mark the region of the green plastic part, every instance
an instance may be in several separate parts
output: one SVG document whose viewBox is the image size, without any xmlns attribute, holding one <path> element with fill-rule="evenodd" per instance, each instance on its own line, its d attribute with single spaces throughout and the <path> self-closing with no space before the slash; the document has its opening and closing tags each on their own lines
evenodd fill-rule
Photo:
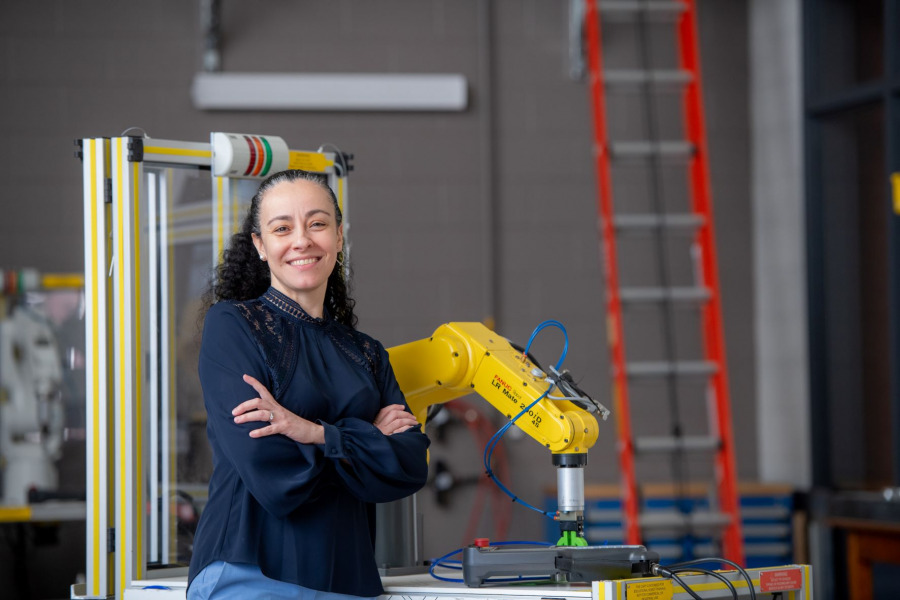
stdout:
<svg viewBox="0 0 900 600">
<path fill-rule="evenodd" d="M 577 535 L 577 532 L 573 531 L 562 531 L 562 536 L 557 543 L 557 546 L 588 546 L 587 540 L 583 537 Z"/>
</svg>

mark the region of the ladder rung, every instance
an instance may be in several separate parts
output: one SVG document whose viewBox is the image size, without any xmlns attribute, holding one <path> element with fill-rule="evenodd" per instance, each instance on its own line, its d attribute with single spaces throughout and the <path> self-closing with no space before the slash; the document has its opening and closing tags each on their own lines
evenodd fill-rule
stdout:
<svg viewBox="0 0 900 600">
<path fill-rule="evenodd" d="M 782 505 L 774 505 L 776 506 L 742 507 L 742 516 L 748 519 L 774 521 L 789 521 L 790 509 Z"/>
<path fill-rule="evenodd" d="M 712 294 L 708 288 L 698 287 L 678 287 L 674 288 L 623 288 L 620 292 L 620 300 L 624 302 L 633 303 L 660 302 L 664 301 L 677 302 L 700 302 L 709 300 Z"/>
<path fill-rule="evenodd" d="M 620 522 L 623 517 L 623 512 L 621 508 L 607 509 L 592 508 L 588 505 L 585 510 L 585 521 L 597 523 L 598 522 Z"/>
<path fill-rule="evenodd" d="M 612 158 L 623 159 L 648 158 L 654 155 L 667 158 L 688 158 L 694 151 L 693 145 L 685 141 L 661 141 L 657 142 L 645 141 L 622 141 L 610 143 L 610 150 Z"/>
<path fill-rule="evenodd" d="M 720 528 L 728 525 L 733 521 L 728 514 L 704 510 L 700 510 L 685 514 L 675 510 L 655 510 L 642 512 L 639 518 L 639 523 L 642 528 L 649 529 L 681 529 Z"/>
<path fill-rule="evenodd" d="M 679 437 L 645 437 L 635 438 L 634 443 L 634 447 L 637 452 L 672 452 L 680 450 L 685 451 L 710 451 L 720 448 L 720 442 L 717 438 L 708 436 L 683 436 Z"/>
<path fill-rule="evenodd" d="M 786 555 L 790 556 L 792 552 L 792 548 L 790 544 L 786 542 L 774 542 L 765 544 L 755 543 L 750 543 L 745 546 L 745 552 L 747 557 L 762 556 L 768 558 L 774 556 L 782 556 Z"/>
<path fill-rule="evenodd" d="M 695 214 L 666 214 L 662 215 L 654 214 L 625 214 L 614 217 L 614 225 L 617 230 L 637 230 L 654 229 L 663 227 L 668 228 L 686 228 L 691 229 L 699 227 L 705 224 L 705 217 Z"/>
<path fill-rule="evenodd" d="M 744 525 L 743 529 L 744 537 L 748 539 L 757 538 L 788 538 L 791 534 L 791 529 L 790 520 L 786 519 L 783 523 L 764 524 L 754 523 Z M 746 512 L 742 510 L 742 516 L 746 516 Z"/>
<path fill-rule="evenodd" d="M 603 17 L 634 17 L 638 12 L 643 12 L 650 17 L 675 17 L 687 10 L 686 3 L 674 0 L 604 0 L 597 5 Z"/>
<path fill-rule="evenodd" d="M 646 84 L 675 86 L 690 83 L 692 80 L 692 75 L 689 71 L 681 70 L 662 71 L 658 70 L 611 70 L 604 73 L 604 81 L 607 85 L 628 86 Z"/>
<path fill-rule="evenodd" d="M 682 376 L 697 376 L 710 375 L 716 373 L 718 369 L 716 363 L 708 361 L 656 362 L 651 362 L 639 362 L 629 363 L 626 367 L 627 375 L 633 377 L 655 377 L 671 375 Z"/>
</svg>

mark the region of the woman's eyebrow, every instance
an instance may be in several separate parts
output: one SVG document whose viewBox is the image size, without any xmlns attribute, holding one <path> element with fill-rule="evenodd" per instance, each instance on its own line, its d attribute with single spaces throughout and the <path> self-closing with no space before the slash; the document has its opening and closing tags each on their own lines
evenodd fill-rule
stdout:
<svg viewBox="0 0 900 600">
<path fill-rule="evenodd" d="M 291 219 L 292 218 L 288 215 L 279 215 L 270 219 L 266 224 L 267 225 L 271 225 L 273 222 L 278 221 L 290 221 Z"/>
<path fill-rule="evenodd" d="M 308 211 L 303 217 L 308 218 L 313 215 L 321 213 L 331 217 L 331 213 L 324 209 L 316 208 Z M 271 224 L 276 221 L 289 221 L 293 218 L 289 215 L 279 215 L 271 218 L 266 224 L 267 226 Z"/>
</svg>

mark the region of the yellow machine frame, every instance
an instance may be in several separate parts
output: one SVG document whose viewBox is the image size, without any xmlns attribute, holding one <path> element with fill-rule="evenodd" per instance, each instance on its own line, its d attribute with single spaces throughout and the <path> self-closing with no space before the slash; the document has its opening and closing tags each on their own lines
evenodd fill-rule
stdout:
<svg viewBox="0 0 900 600">
<path fill-rule="evenodd" d="M 162 471 L 164 485 L 169 483 L 165 464 L 143 464 L 144 445 L 158 442 L 156 426 L 165 431 L 167 417 L 148 425 L 142 422 L 145 403 L 160 403 L 163 415 L 174 415 L 174 397 L 168 375 L 160 378 L 162 390 L 149 374 L 171 369 L 161 358 L 172 350 L 171 321 L 167 294 L 147 293 L 156 286 L 166 286 L 167 265 L 157 266 L 154 261 L 166 262 L 170 219 L 162 205 L 151 211 L 157 198 L 167 193 L 165 180 L 144 170 L 151 165 L 156 172 L 170 168 L 212 169 L 216 156 L 211 144 L 136 137 L 80 139 L 83 170 L 86 327 L 86 582 L 72 586 L 72 598 L 121 598 L 133 581 L 148 579 L 145 556 L 150 549 L 144 530 L 151 524 L 146 516 L 150 491 L 144 482 L 158 480 L 147 469 Z M 213 240 L 213 265 L 238 224 L 239 203 L 234 190 L 234 178 L 211 176 L 211 220 L 194 235 Z M 334 152 L 289 151 L 288 166 L 310 168 L 326 176 L 347 218 L 346 174 Z M 163 306 L 153 305 L 158 295 Z M 173 574 L 163 569 L 160 577 Z M 156 526 L 165 527 L 165 517 Z"/>
</svg>

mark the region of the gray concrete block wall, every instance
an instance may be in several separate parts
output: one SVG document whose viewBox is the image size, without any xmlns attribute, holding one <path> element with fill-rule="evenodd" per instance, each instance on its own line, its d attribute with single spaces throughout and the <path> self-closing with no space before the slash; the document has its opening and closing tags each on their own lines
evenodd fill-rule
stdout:
<svg viewBox="0 0 900 600">
<path fill-rule="evenodd" d="M 495 319 L 500 333 L 523 344 L 539 321 L 554 317 L 567 325 L 571 343 L 566 363 L 587 391 L 611 406 L 588 89 L 568 77 L 567 3 L 544 0 L 410 0 L 223 3 L 223 70 L 233 71 L 459 72 L 470 81 L 470 107 L 462 113 L 200 112 L 192 108 L 188 86 L 201 65 L 202 40 L 198 3 L 177 0 L 143 3 L 56 0 L 42 3 L 6 2 L 0 5 L 0 177 L 5 215 L 0 221 L 1 266 L 32 266 L 49 272 L 82 270 L 81 165 L 73 157 L 75 137 L 116 136 L 128 127 L 140 126 L 155 138 L 205 141 L 212 130 L 280 134 L 292 148 L 313 149 L 328 141 L 356 155 L 350 191 L 355 290 L 362 328 L 389 345 L 426 337 L 443 321 Z M 752 262 L 748 184 L 746 1 L 699 2 L 714 197 L 719 234 L 726 330 L 742 479 L 755 477 L 752 297 Z M 464 488 L 448 510 L 437 507 L 429 491 L 420 496 L 426 520 L 426 554 L 435 556 L 458 546 L 474 489 Z M 531 502 L 541 503 L 545 486 L 556 482 L 548 455 L 527 439 L 509 441 L 513 489 Z M 618 480 L 613 421 L 601 425 L 601 440 L 591 453 L 587 481 L 607 484 Z M 479 473 L 480 466 L 461 429 L 452 443 L 433 445 L 432 456 L 448 459 L 462 473 Z M 513 505 L 511 538 L 542 538 L 543 518 Z M 555 330 L 545 330 L 533 348 L 545 363 L 556 362 L 563 340 Z M 492 57 L 480 34 L 490 9 Z M 485 203 L 493 203 L 496 221 L 485 222 Z M 487 90 L 481 82 L 488 71 L 493 75 Z"/>
</svg>

